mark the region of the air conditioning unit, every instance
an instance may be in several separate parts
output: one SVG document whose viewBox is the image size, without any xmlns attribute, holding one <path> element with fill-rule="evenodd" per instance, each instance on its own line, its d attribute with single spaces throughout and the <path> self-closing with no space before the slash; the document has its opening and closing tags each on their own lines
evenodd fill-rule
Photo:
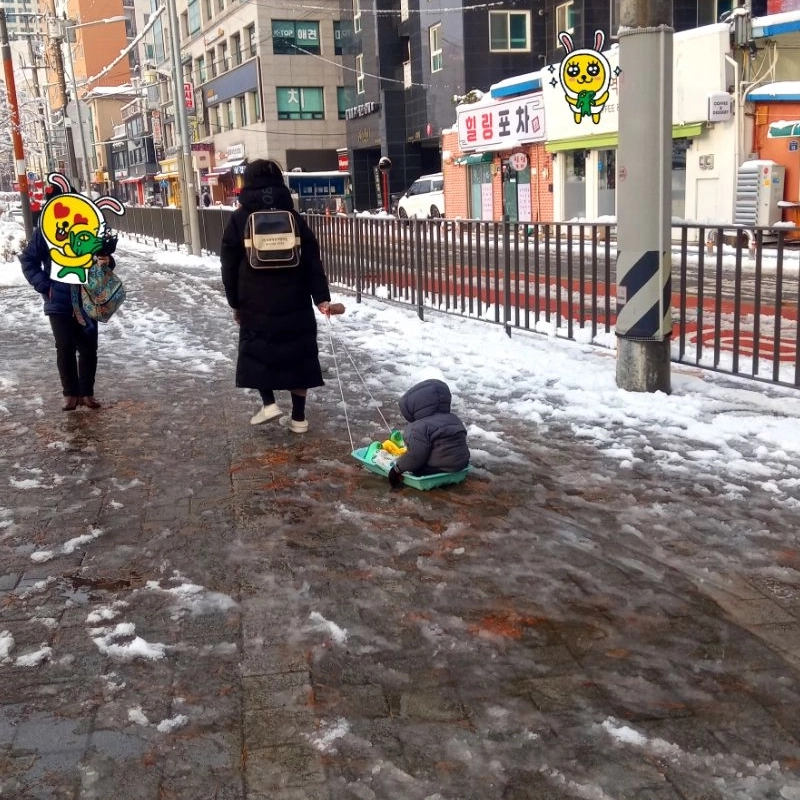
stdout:
<svg viewBox="0 0 800 800">
<path fill-rule="evenodd" d="M 782 212 L 779 202 L 783 200 L 785 175 L 785 167 L 769 160 L 753 160 L 742 163 L 737 173 L 736 196 L 734 214 L 734 224 L 752 227 L 770 227 L 781 220 Z"/>
</svg>

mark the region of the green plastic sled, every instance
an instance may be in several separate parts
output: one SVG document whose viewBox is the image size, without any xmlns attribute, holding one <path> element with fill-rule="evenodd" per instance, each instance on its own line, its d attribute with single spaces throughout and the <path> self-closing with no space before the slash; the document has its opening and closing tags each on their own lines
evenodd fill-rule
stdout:
<svg viewBox="0 0 800 800">
<path fill-rule="evenodd" d="M 470 464 L 465 468 L 455 473 L 440 473 L 422 476 L 417 476 L 411 473 L 403 473 L 403 484 L 419 490 L 428 490 L 440 486 L 463 482 L 471 469 Z M 382 466 L 374 463 L 372 459 L 376 450 L 380 448 L 380 443 L 375 442 L 368 446 L 354 450 L 350 454 L 366 469 L 385 478 L 389 470 Z"/>
</svg>

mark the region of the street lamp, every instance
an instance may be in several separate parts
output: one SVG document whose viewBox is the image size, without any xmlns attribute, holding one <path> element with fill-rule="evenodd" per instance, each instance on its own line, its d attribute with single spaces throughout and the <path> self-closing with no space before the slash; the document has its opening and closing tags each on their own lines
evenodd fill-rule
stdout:
<svg viewBox="0 0 800 800">
<path fill-rule="evenodd" d="M 85 185 L 85 191 L 89 193 L 91 186 L 91 178 L 89 168 L 89 157 L 81 109 L 81 105 L 78 94 L 71 44 L 68 38 L 62 34 L 62 41 L 66 40 L 67 58 L 71 81 L 73 96 L 76 105 L 77 117 L 82 153 L 83 178 Z M 64 32 L 78 29 L 98 24 L 107 24 L 127 21 L 125 16 L 119 15 L 117 16 L 68 25 L 63 25 Z"/>
</svg>

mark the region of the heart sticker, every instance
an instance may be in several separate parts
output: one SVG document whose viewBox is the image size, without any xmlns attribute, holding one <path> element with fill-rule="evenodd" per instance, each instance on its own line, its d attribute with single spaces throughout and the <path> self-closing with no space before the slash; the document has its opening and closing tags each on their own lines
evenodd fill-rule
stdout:
<svg viewBox="0 0 800 800">
<path fill-rule="evenodd" d="M 83 216 L 79 214 L 76 214 L 73 222 L 73 226 L 76 226 L 80 224 L 88 225 L 88 219 Z"/>
<path fill-rule="evenodd" d="M 69 208 L 59 201 L 56 201 L 54 208 L 54 214 L 57 219 L 60 219 L 68 216 L 69 212 Z"/>
</svg>

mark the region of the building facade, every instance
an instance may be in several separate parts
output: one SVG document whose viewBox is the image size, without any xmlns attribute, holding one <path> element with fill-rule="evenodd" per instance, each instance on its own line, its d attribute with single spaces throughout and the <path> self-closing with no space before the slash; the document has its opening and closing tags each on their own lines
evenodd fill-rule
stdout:
<svg viewBox="0 0 800 800">
<path fill-rule="evenodd" d="M 272 7 L 259 3 L 243 3 L 233 0 L 178 0 L 183 96 L 190 130 L 197 183 L 210 189 L 214 202 L 232 203 L 240 187 L 245 162 L 260 158 L 274 158 L 287 170 L 337 170 L 337 150 L 345 144 L 345 130 L 338 5 L 330 0 L 321 0 L 312 11 L 295 12 L 289 5 Z M 153 62 L 157 72 L 163 135 L 162 168 L 171 166 L 169 159 L 178 155 L 177 120 L 171 70 L 169 19 L 162 19 L 153 28 Z M 202 167 L 196 155 L 202 146 L 211 154 L 210 163 Z"/>
</svg>

